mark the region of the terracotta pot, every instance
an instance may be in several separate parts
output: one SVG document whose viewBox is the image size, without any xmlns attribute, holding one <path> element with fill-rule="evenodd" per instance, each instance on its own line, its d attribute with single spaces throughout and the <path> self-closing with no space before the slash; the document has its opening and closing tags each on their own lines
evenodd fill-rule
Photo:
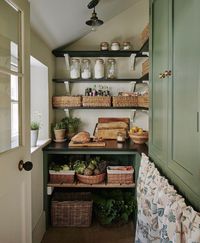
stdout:
<svg viewBox="0 0 200 243">
<path fill-rule="evenodd" d="M 62 129 L 56 130 L 54 128 L 55 140 L 60 141 L 61 141 L 65 139 L 66 129 Z"/>
</svg>

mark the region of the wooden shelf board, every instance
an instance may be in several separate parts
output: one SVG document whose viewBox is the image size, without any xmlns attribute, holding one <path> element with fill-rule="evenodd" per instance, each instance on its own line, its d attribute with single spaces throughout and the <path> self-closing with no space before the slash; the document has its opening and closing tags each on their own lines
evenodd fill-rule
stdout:
<svg viewBox="0 0 200 243">
<path fill-rule="evenodd" d="M 64 57 L 64 54 L 68 54 L 71 57 L 130 57 L 132 53 L 133 54 L 136 54 L 136 57 L 146 57 L 148 56 L 141 53 L 143 52 L 139 51 L 126 51 L 122 50 L 116 51 L 102 51 L 98 50 L 88 51 L 87 50 L 85 51 L 82 50 L 78 51 L 69 51 L 53 50 L 52 53 L 57 57 Z"/>
<path fill-rule="evenodd" d="M 120 82 L 133 82 L 140 83 L 144 80 L 148 80 L 148 74 L 144 75 L 143 77 L 139 78 L 127 78 L 111 79 L 91 79 L 93 78 L 89 79 L 68 79 L 54 78 L 52 81 L 56 83 L 62 83 L 66 82 L 73 83 L 81 83 L 92 82 L 96 83 L 101 82 L 114 82 L 112 83 L 117 82 L 115 83 Z"/>
<path fill-rule="evenodd" d="M 135 188 L 135 183 L 129 184 L 109 184 L 105 183 L 95 184 L 87 184 L 76 182 L 77 183 L 67 184 L 64 183 L 62 184 L 48 183 L 47 186 L 49 187 L 53 187 L 70 188 Z"/>
<path fill-rule="evenodd" d="M 138 107 L 64 107 L 60 108 L 54 107 L 52 108 L 58 110 L 63 110 L 67 109 L 71 110 L 76 109 L 105 109 L 103 110 L 107 109 L 109 110 L 110 109 L 128 109 L 143 110 L 148 110 L 148 108 L 146 107 L 140 107 L 136 106 Z"/>
</svg>

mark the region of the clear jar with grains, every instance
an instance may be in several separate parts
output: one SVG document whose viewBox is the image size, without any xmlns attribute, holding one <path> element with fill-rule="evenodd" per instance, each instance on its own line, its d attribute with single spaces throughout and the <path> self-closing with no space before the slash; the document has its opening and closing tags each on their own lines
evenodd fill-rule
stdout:
<svg viewBox="0 0 200 243">
<path fill-rule="evenodd" d="M 81 73 L 81 78 L 83 79 L 87 79 L 91 78 L 91 63 L 90 59 L 84 59 L 82 60 Z"/>
<path fill-rule="evenodd" d="M 106 75 L 108 79 L 113 79 L 117 78 L 117 73 L 116 60 L 114 59 L 108 59 L 107 62 L 107 75 Z"/>
<path fill-rule="evenodd" d="M 80 60 L 76 58 L 72 58 L 74 59 L 71 59 L 70 68 L 70 78 L 72 79 L 76 79 L 80 78 Z"/>
<path fill-rule="evenodd" d="M 96 59 L 94 67 L 94 78 L 96 79 L 100 79 L 104 78 L 104 63 L 103 59 Z"/>
</svg>

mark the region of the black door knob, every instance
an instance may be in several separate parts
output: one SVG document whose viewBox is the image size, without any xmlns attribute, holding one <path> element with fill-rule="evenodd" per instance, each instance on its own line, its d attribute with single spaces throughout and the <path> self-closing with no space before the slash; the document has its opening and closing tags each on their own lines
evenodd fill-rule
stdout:
<svg viewBox="0 0 200 243">
<path fill-rule="evenodd" d="M 21 160 L 18 165 L 19 170 L 22 171 L 23 169 L 27 171 L 28 171 L 32 170 L 33 166 L 32 162 L 28 161 L 24 163 L 23 160 Z"/>
</svg>

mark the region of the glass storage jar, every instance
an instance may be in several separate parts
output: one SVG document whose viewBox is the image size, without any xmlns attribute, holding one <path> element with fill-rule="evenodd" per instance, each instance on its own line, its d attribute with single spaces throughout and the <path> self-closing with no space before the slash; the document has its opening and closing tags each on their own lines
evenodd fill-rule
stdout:
<svg viewBox="0 0 200 243">
<path fill-rule="evenodd" d="M 123 42 L 123 50 L 131 50 L 131 43 L 129 42 Z"/>
<path fill-rule="evenodd" d="M 76 79 L 80 78 L 80 60 L 75 58 L 73 58 L 72 60 L 71 58 L 70 71 L 70 78 L 72 79 Z"/>
<path fill-rule="evenodd" d="M 111 50 L 115 51 L 120 50 L 120 43 L 118 42 L 112 42 L 111 46 Z"/>
<path fill-rule="evenodd" d="M 99 79 L 104 78 L 104 63 L 103 59 L 96 59 L 94 67 L 94 77 L 95 79 Z"/>
<path fill-rule="evenodd" d="M 116 64 L 116 60 L 114 59 L 108 59 L 107 62 L 107 78 L 109 79 L 113 79 L 117 78 L 117 73 Z"/>
<path fill-rule="evenodd" d="M 84 59 L 82 60 L 81 73 L 81 78 L 83 79 L 87 79 L 91 78 L 91 63 L 90 59 Z"/>
<path fill-rule="evenodd" d="M 108 50 L 109 48 L 109 43 L 107 42 L 101 42 L 100 47 L 100 48 L 103 52 L 103 50 Z"/>
</svg>

